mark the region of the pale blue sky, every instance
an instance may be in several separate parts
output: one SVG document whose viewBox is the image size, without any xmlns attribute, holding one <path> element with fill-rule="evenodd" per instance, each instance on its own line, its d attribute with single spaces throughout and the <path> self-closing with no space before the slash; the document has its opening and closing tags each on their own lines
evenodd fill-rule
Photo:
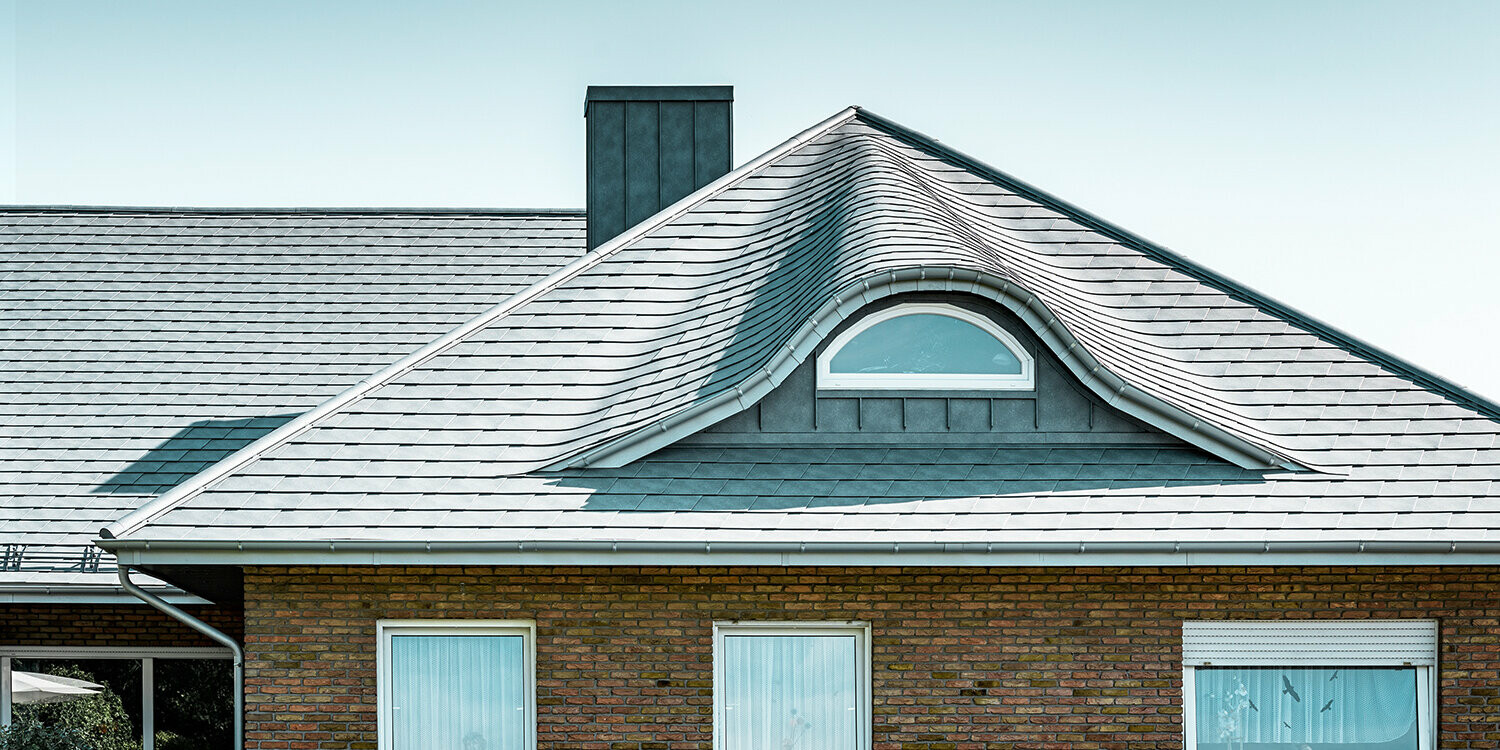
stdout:
<svg viewBox="0 0 1500 750">
<path fill-rule="evenodd" d="M 928 134 L 1483 393 L 1500 398 L 1500 355 L 1497 351 L 1500 187 L 1500 2 L 964 2 L 752 3 L 208 2 L 0 2 L 0 202 L 176 205 L 581 206 L 583 191 L 583 94 L 586 84 L 733 84 L 736 88 L 736 162 L 742 162 L 848 104 L 860 104 Z"/>
</svg>

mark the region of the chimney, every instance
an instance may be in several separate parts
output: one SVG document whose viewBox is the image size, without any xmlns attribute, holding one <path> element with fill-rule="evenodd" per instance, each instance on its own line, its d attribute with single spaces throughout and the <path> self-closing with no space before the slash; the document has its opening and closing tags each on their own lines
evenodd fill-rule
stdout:
<svg viewBox="0 0 1500 750">
<path fill-rule="evenodd" d="M 586 93 L 587 155 L 587 247 L 591 250 L 730 171 L 732 155 L 732 86 L 589 86 Z"/>
</svg>

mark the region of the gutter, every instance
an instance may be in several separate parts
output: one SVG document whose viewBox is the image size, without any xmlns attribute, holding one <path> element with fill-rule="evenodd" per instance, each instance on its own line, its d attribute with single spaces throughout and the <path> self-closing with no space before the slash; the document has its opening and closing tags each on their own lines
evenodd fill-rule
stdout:
<svg viewBox="0 0 1500 750">
<path fill-rule="evenodd" d="M 0 212 L 9 213 L 141 213 L 198 215 L 233 214 L 352 215 L 380 214 L 420 215 L 553 216 L 585 216 L 586 210 L 581 208 L 401 207 L 298 207 L 294 206 L 266 207 L 158 206 L 50 204 L 7 204 L 0 207 Z"/>
<path fill-rule="evenodd" d="M 92 604 L 134 604 L 138 599 L 115 586 L 52 584 L 23 584 L 0 586 L 0 603 Z M 209 605 L 209 600 L 165 586 L 158 595 L 166 601 L 176 604 Z"/>
<path fill-rule="evenodd" d="M 121 561 L 118 565 L 118 577 L 123 588 L 137 598 L 167 615 L 228 648 L 233 653 L 234 710 L 234 727 L 235 747 L 244 747 L 243 719 L 244 715 L 244 655 L 242 647 L 234 639 L 157 596 L 141 588 L 130 579 L 130 567 Z"/>
<path fill-rule="evenodd" d="M 100 540 L 124 564 L 158 563 L 237 565 L 329 564 L 336 565 L 554 565 L 577 566 L 641 565 L 998 566 L 1021 565 L 1060 566 L 1157 566 L 1302 564 L 1357 565 L 1500 565 L 1500 541 L 1434 541 L 1373 539 L 1341 541 L 1164 541 L 1160 542 L 1074 541 L 1048 542 L 758 542 L 526 541 L 442 542 L 349 540 L 344 541 L 188 540 L 166 541 Z"/>
</svg>

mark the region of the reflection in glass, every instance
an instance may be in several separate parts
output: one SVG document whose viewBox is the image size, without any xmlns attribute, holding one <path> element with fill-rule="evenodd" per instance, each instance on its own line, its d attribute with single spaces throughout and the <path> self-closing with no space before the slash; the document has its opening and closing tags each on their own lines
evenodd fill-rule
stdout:
<svg viewBox="0 0 1500 750">
<path fill-rule="evenodd" d="M 1194 670 L 1197 745 L 1200 750 L 1264 750 L 1279 749 L 1418 750 L 1416 671 L 1411 668 L 1301 668 L 1215 667 Z"/>
<path fill-rule="evenodd" d="M 1022 373 L 1021 361 L 1006 345 L 976 325 L 947 315 L 931 313 L 913 313 L 878 322 L 857 334 L 835 353 L 830 362 L 829 372 L 849 374 L 967 374 L 1017 375 Z"/>
<path fill-rule="evenodd" d="M 523 640 L 522 636 L 396 636 L 391 638 L 391 733 L 393 750 L 523 750 L 526 740 L 525 682 Z"/>
<path fill-rule="evenodd" d="M 858 746 L 857 642 L 853 636 L 727 636 L 724 640 L 724 689 L 722 725 L 725 750 L 851 750 Z"/>
</svg>

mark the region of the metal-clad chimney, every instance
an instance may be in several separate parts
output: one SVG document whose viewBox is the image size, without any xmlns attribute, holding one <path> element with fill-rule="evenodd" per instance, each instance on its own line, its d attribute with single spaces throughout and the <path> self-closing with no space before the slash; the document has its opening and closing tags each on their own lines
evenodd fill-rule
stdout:
<svg viewBox="0 0 1500 750">
<path fill-rule="evenodd" d="M 586 93 L 587 149 L 587 246 L 591 250 L 731 170 L 732 152 L 732 86 L 589 86 Z"/>
</svg>

